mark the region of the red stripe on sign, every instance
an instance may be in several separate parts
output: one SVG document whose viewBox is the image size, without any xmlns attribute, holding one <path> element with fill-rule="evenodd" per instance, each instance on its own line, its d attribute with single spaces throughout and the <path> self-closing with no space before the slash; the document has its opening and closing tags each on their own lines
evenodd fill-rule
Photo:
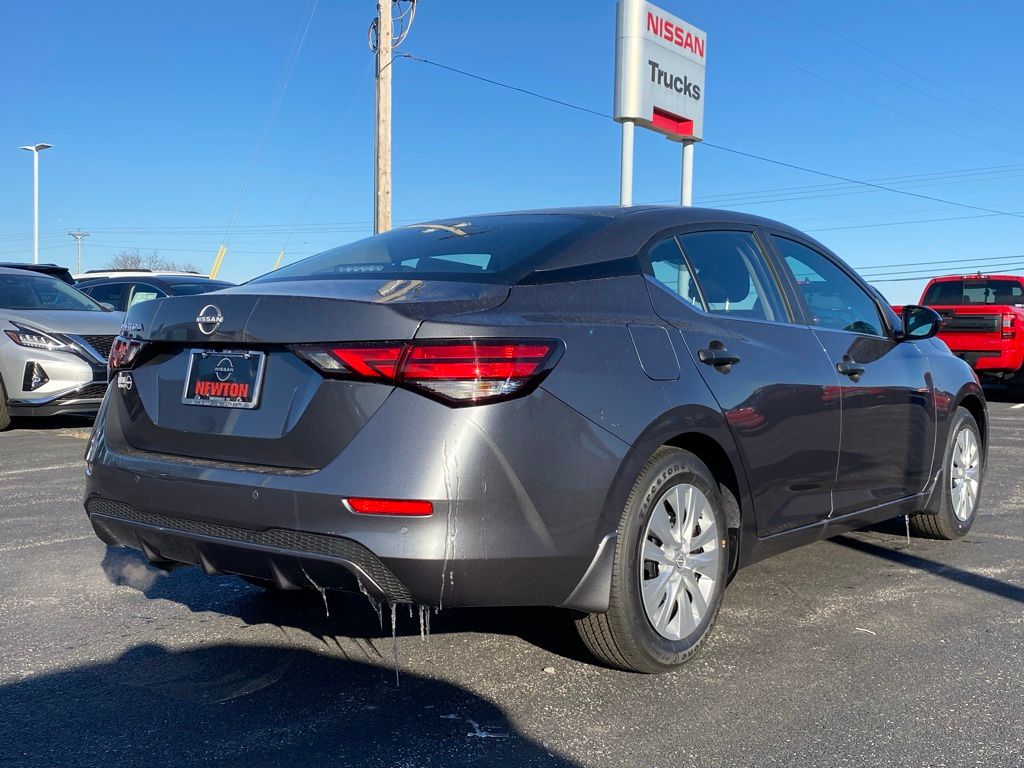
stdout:
<svg viewBox="0 0 1024 768">
<path fill-rule="evenodd" d="M 694 125 L 693 121 L 673 114 L 662 109 L 655 107 L 652 115 L 651 122 L 654 127 L 677 136 L 693 136 Z"/>
</svg>

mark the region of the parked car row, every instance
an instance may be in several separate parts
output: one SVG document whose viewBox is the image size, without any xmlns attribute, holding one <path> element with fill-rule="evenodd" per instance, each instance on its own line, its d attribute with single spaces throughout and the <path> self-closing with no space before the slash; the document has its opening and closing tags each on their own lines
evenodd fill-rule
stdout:
<svg viewBox="0 0 1024 768">
<path fill-rule="evenodd" d="M 559 606 L 572 613 L 583 641 L 604 664 L 642 672 L 668 671 L 691 658 L 709 638 L 726 586 L 738 568 L 793 547 L 904 514 L 922 535 L 950 539 L 965 535 L 975 518 L 985 465 L 988 429 L 985 397 L 971 368 L 935 338 L 942 320 L 932 309 L 908 305 L 898 314 L 840 258 L 808 236 L 779 222 L 724 211 L 636 206 L 468 216 L 405 227 L 334 249 L 211 296 L 179 295 L 132 305 L 110 355 L 112 383 L 86 448 L 86 512 L 103 542 L 137 548 L 157 567 L 197 564 L 208 574 L 234 573 L 271 590 L 358 590 L 380 602 L 426 606 Z"/>
<path fill-rule="evenodd" d="M 75 279 L 67 268 L 58 265 L 9 263 L 0 266 L 0 430 L 8 428 L 13 416 L 91 415 L 97 411 L 107 386 L 106 365 L 111 346 L 121 327 L 125 310 L 140 302 L 171 295 L 193 295 L 228 287 L 233 284 L 192 273 L 165 273 L 146 270 L 89 272 Z"/>
</svg>

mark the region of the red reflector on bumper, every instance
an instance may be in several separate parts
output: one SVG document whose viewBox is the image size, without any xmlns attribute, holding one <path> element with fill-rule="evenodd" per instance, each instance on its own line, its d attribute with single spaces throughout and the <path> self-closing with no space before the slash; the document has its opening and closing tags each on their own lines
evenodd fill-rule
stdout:
<svg viewBox="0 0 1024 768">
<path fill-rule="evenodd" d="M 363 514 L 397 515 L 404 516 L 428 516 L 432 514 L 432 503 L 428 501 L 375 499 L 365 498 L 349 498 L 347 503 L 355 512 Z"/>
</svg>

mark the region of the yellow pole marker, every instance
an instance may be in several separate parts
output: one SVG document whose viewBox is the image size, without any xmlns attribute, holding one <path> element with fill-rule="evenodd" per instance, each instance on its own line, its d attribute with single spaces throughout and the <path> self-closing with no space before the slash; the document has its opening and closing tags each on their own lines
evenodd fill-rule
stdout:
<svg viewBox="0 0 1024 768">
<path fill-rule="evenodd" d="M 281 250 L 276 260 L 272 269 L 277 270 L 280 266 L 284 256 L 284 250 Z"/>
<path fill-rule="evenodd" d="M 226 245 L 221 245 L 219 248 L 209 275 L 210 279 L 216 279 L 227 251 Z"/>
</svg>

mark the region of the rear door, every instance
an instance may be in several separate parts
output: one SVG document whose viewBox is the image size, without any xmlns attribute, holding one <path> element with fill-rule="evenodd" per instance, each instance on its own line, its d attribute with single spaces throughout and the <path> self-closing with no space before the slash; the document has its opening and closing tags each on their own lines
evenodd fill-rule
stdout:
<svg viewBox="0 0 1024 768">
<path fill-rule="evenodd" d="M 758 534 L 765 536 L 819 521 L 829 516 L 840 445 L 839 381 L 813 332 L 802 323 L 796 323 L 754 231 L 747 229 L 687 229 L 654 243 L 647 253 L 651 296 L 656 313 L 679 330 L 698 371 L 718 401 L 739 446 L 753 493 Z M 680 387 L 688 386 L 683 375 Z"/>
<path fill-rule="evenodd" d="M 897 342 L 874 296 L 839 262 L 809 242 L 802 241 L 790 234 L 777 233 L 768 237 L 780 258 L 807 321 L 827 352 L 830 364 L 841 374 L 843 439 L 834 499 L 834 516 L 859 511 L 921 492 L 929 481 L 934 451 L 935 428 L 932 383 L 927 359 L 913 342 Z"/>
</svg>

